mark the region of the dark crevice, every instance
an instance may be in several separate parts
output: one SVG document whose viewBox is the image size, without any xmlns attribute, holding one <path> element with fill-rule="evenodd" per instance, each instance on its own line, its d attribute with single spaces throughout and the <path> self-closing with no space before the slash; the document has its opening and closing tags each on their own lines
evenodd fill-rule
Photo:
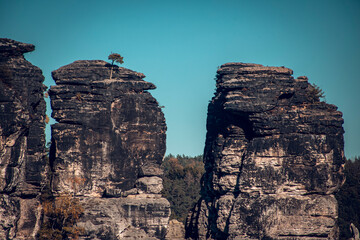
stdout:
<svg viewBox="0 0 360 240">
<path fill-rule="evenodd" d="M 74 125 L 78 125 L 82 126 L 83 124 L 83 123 L 79 121 L 69 120 L 62 120 L 60 121 L 59 122 L 59 123 L 68 124 Z"/>
<path fill-rule="evenodd" d="M 278 98 L 278 100 L 287 99 L 291 99 L 289 98 L 293 97 L 294 93 L 285 93 L 281 94 Z"/>
<path fill-rule="evenodd" d="M 186 219 L 185 228 L 185 237 L 186 239 L 191 238 L 197 239 L 199 238 L 199 234 L 197 226 L 199 225 L 199 219 L 201 211 L 199 211 L 201 208 L 201 203 L 203 200 L 201 197 L 200 199 L 191 210 L 192 216 Z M 195 215 L 195 216 L 192 215 L 196 214 Z"/>
<path fill-rule="evenodd" d="M 241 164 L 239 168 L 239 173 L 237 177 L 236 183 L 233 194 L 234 194 L 235 198 L 237 198 L 241 192 L 240 187 L 240 181 L 241 175 L 243 170 L 244 162 L 247 156 L 246 152 L 245 152 L 242 157 L 241 160 Z"/>
<path fill-rule="evenodd" d="M 55 171 L 54 168 L 54 164 L 56 153 L 56 142 L 52 137 L 51 142 L 51 144 L 49 152 L 49 163 L 51 171 L 53 172 Z"/>
<path fill-rule="evenodd" d="M 256 135 L 253 129 L 253 123 L 250 121 L 249 116 L 248 114 L 240 115 L 239 115 L 228 113 L 226 116 L 226 123 L 223 124 L 227 127 L 231 125 L 237 126 L 238 127 L 244 131 L 244 133 L 246 140 L 251 141 Z"/>
<path fill-rule="evenodd" d="M 36 109 L 40 103 L 43 99 L 40 99 L 40 100 L 34 103 L 31 103 L 31 106 L 34 112 L 36 112 Z"/>
</svg>

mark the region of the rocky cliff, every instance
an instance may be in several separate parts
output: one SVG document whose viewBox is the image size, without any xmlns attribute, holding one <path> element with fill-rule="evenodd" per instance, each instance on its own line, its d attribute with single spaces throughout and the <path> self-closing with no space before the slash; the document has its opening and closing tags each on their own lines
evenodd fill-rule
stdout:
<svg viewBox="0 0 360 240">
<path fill-rule="evenodd" d="M 202 197 L 189 216 L 187 222 L 187 236 L 196 239 L 337 239 L 337 202 L 333 193 L 342 185 L 344 178 L 342 172 L 344 160 L 343 143 L 342 113 L 337 110 L 336 106 L 319 101 L 319 91 L 309 83 L 306 77 L 292 78 L 292 70 L 282 67 L 265 67 L 261 65 L 240 63 L 229 63 L 221 66 L 217 73 L 217 90 L 208 108 L 207 133 L 204 155 L 205 169 L 202 185 Z"/>
<path fill-rule="evenodd" d="M 161 197 L 162 183 L 160 165 L 163 159 L 165 151 L 165 136 L 166 128 L 164 116 L 156 101 L 147 90 L 155 89 L 154 85 L 143 80 L 144 75 L 125 68 L 114 67 L 112 78 L 109 80 L 111 65 L 103 61 L 96 60 L 92 61 L 78 61 L 60 68 L 52 73 L 57 86 L 52 86 L 49 92 L 53 111 L 52 116 L 59 122 L 52 126 L 52 141 L 50 153 L 50 163 L 53 174 L 52 183 L 52 191 L 57 195 L 70 192 L 80 198 L 85 211 L 78 225 L 84 228 L 83 239 L 135 239 L 139 238 L 156 239 L 164 237 L 169 219 L 170 211 L 168 201 Z"/>
<path fill-rule="evenodd" d="M 168 230 L 170 211 L 169 201 L 161 197 L 162 184 L 160 167 L 165 151 L 165 119 L 157 102 L 147 90 L 156 89 L 153 84 L 143 80 L 144 75 L 128 69 L 115 67 L 110 80 L 111 65 L 103 61 L 77 61 L 53 72 L 53 77 L 57 85 L 51 87 L 49 93 L 53 110 L 52 116 L 58 121 L 52 127 L 52 139 L 49 161 L 46 161 L 44 128 L 45 110 L 43 77 L 40 69 L 25 60 L 23 54 L 34 50 L 34 46 L 7 39 L 0 40 L 0 239 L 34 239 L 42 223 L 47 221 L 46 209 L 63 196 L 79 200 L 78 210 L 82 213 L 76 224 L 79 228 L 80 239 L 163 239 L 182 238 L 183 231 L 173 222 L 170 228 L 172 232 L 165 236 Z M 189 215 L 186 226 L 186 235 L 190 239 L 337 239 L 337 203 L 333 193 L 342 185 L 344 178 L 342 172 L 344 162 L 342 116 L 335 106 L 320 101 L 318 89 L 309 84 L 306 77 L 292 78 L 292 70 L 282 67 L 265 67 L 257 64 L 229 63 L 221 66 L 217 74 L 217 90 L 208 108 L 207 135 L 204 154 L 205 172 L 202 183 L 201 199 Z"/>
<path fill-rule="evenodd" d="M 44 131 L 45 127 L 45 112 L 46 106 L 43 97 L 43 92 L 47 89 L 43 84 L 44 78 L 40 69 L 25 60 L 23 53 L 34 51 L 34 45 L 22 43 L 8 39 L 0 39 L 0 239 L 33 239 L 40 225 L 41 206 L 38 195 L 40 194 L 41 188 L 45 183 L 46 178 L 45 169 L 46 164 L 45 157 L 45 135 Z"/>
</svg>

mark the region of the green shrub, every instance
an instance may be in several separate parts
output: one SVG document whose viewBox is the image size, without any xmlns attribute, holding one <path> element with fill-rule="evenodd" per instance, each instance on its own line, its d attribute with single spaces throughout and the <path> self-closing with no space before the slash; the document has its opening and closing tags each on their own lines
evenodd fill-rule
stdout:
<svg viewBox="0 0 360 240">
<path fill-rule="evenodd" d="M 325 95 L 323 91 L 320 87 L 315 84 L 310 84 L 310 87 L 309 85 L 307 96 L 310 102 L 314 103 L 315 102 L 320 102 L 320 98 L 325 98 Z"/>
</svg>

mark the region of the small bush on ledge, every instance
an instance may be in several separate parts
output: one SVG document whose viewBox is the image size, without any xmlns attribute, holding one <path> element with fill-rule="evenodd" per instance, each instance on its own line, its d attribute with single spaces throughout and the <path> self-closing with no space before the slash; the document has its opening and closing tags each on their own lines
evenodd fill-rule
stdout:
<svg viewBox="0 0 360 240">
<path fill-rule="evenodd" d="M 325 95 L 323 91 L 320 87 L 315 84 L 310 84 L 310 88 L 309 86 L 307 96 L 309 100 L 309 101 L 313 103 L 318 102 L 320 102 L 320 98 L 325 98 Z"/>
<path fill-rule="evenodd" d="M 69 178 L 69 180 L 73 193 L 63 193 L 56 197 L 52 197 L 50 193 L 47 198 L 43 199 L 42 203 L 44 218 L 38 236 L 40 240 L 46 240 L 51 239 L 55 240 L 70 239 L 78 239 L 79 235 L 83 233 L 84 229 L 76 226 L 76 224 L 83 213 L 84 209 L 81 204 L 79 199 L 75 195 L 79 186 L 83 184 L 85 180 L 82 178 L 77 177 Z"/>
<path fill-rule="evenodd" d="M 39 232 L 39 240 L 58 239 L 78 239 L 79 234 L 83 232 L 82 228 L 76 226 L 76 223 L 80 216 L 84 211 L 83 207 L 81 205 L 79 200 L 72 195 L 68 193 L 59 196 L 54 199 L 54 201 L 46 200 L 42 203 L 44 212 L 44 220 L 41 228 Z"/>
</svg>

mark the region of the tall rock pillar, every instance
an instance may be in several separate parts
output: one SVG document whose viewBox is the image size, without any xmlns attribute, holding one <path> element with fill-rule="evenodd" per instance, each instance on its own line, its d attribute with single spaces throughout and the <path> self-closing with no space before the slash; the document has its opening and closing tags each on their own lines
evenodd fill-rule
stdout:
<svg viewBox="0 0 360 240">
<path fill-rule="evenodd" d="M 0 239 L 34 239 L 40 226 L 41 204 L 40 206 L 39 196 L 41 189 L 45 182 L 45 168 L 46 164 L 45 157 L 45 113 L 46 105 L 43 96 L 43 92 L 47 89 L 43 84 L 44 78 L 40 69 L 24 59 L 23 53 L 34 51 L 34 45 L 22 43 L 8 39 L 0 39 Z"/>
<path fill-rule="evenodd" d="M 143 80 L 144 75 L 125 68 L 113 67 L 112 79 L 109 79 L 111 67 L 109 63 L 98 60 L 91 61 L 78 61 L 60 68 L 52 73 L 57 85 L 51 87 L 49 92 L 53 112 L 52 116 L 59 122 L 52 126 L 52 143 L 50 153 L 50 162 L 53 173 L 52 189 L 55 194 L 72 193 L 81 199 L 85 212 L 78 225 L 83 227 L 85 231 L 82 236 L 85 239 L 135 239 L 139 238 L 156 239 L 164 237 L 169 219 L 170 210 L 168 201 L 161 197 L 162 183 L 160 165 L 165 154 L 166 126 L 164 116 L 157 102 L 147 90 L 155 89 L 155 85 Z"/>
<path fill-rule="evenodd" d="M 306 77 L 292 78 L 292 70 L 282 67 L 266 67 L 256 64 L 226 63 L 218 70 L 216 82 L 217 90 L 208 108 L 207 133 L 204 155 L 205 169 L 202 186 L 202 197 L 189 216 L 187 223 L 187 236 L 196 239 L 337 239 L 337 202 L 333 193 L 342 185 L 344 178 L 342 172 L 344 162 L 342 116 L 336 106 L 320 102 L 318 90 L 308 82 Z"/>
</svg>

